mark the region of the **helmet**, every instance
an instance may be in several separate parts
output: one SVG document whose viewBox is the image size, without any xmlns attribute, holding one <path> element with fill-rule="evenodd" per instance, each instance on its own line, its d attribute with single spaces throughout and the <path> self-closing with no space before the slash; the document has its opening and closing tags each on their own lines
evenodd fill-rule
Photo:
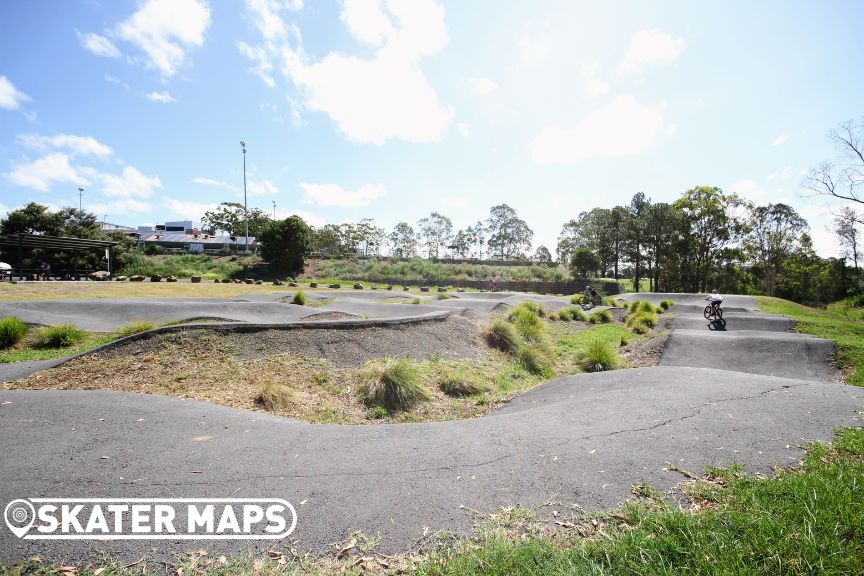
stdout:
<svg viewBox="0 0 864 576">
<path fill-rule="evenodd" d="M 588 290 L 592 289 L 592 286 L 591 285 L 587 285 L 586 288 L 586 290 Z"/>
<path fill-rule="evenodd" d="M 718 290 L 716 288 L 712 290 L 712 294 L 718 294 Z"/>
</svg>

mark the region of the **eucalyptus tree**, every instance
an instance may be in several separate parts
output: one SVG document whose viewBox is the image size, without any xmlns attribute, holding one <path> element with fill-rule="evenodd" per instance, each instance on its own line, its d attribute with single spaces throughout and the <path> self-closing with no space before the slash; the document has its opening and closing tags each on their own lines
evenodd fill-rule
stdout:
<svg viewBox="0 0 864 576">
<path fill-rule="evenodd" d="M 447 217 L 437 212 L 432 212 L 429 216 L 418 221 L 418 239 L 425 245 L 428 259 L 438 258 L 441 248 L 447 246 L 452 234 L 452 221 Z"/>
<path fill-rule="evenodd" d="M 406 222 L 400 222 L 394 228 L 388 237 L 391 247 L 391 254 L 396 257 L 409 258 L 415 256 L 417 249 L 417 241 L 414 229 Z"/>
<path fill-rule="evenodd" d="M 501 260 L 524 257 L 524 253 L 530 248 L 533 237 L 533 232 L 524 220 L 520 219 L 514 209 L 505 204 L 501 204 L 490 208 L 490 215 L 486 221 L 486 232 L 489 234 L 487 244 L 491 253 Z"/>
</svg>

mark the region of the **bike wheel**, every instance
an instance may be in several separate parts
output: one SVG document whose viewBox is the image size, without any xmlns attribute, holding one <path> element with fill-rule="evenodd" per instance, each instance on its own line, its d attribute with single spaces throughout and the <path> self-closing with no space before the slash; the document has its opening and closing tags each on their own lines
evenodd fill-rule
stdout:
<svg viewBox="0 0 864 576">
<path fill-rule="evenodd" d="M 718 307 L 716 310 L 716 315 L 717 319 L 722 319 L 723 315 L 722 310 L 722 308 Z"/>
<path fill-rule="evenodd" d="M 703 314 L 705 319 L 710 319 L 712 315 L 712 308 L 710 305 L 705 307 Z"/>
</svg>

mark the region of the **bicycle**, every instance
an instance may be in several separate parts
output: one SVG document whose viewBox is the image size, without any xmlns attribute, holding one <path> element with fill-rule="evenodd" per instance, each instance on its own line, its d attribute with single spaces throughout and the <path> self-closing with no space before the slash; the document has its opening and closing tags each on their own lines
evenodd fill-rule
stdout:
<svg viewBox="0 0 864 576">
<path fill-rule="evenodd" d="M 709 320 L 713 319 L 718 320 L 722 320 L 722 309 L 719 305 L 715 308 L 712 304 L 708 304 L 705 308 L 703 312 L 704 318 Z"/>
<path fill-rule="evenodd" d="M 599 294 L 595 296 L 591 291 L 587 290 L 581 298 L 579 304 L 583 310 L 588 310 L 592 309 L 596 306 L 602 305 L 602 297 L 599 296 Z"/>
</svg>

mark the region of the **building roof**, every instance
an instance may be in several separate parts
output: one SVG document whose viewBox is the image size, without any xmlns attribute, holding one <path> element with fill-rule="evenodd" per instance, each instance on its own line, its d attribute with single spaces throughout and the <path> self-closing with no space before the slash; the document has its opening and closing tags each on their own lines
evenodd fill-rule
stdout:
<svg viewBox="0 0 864 576">
<path fill-rule="evenodd" d="M 6 236 L 0 236 L 0 245 L 7 246 L 18 246 L 30 248 L 36 248 L 66 250 L 79 250 L 110 247 L 116 245 L 118 242 L 90 239 L 84 239 L 68 237 L 57 237 L 40 235 L 24 234 L 15 234 Z"/>
<path fill-rule="evenodd" d="M 222 235 L 198 234 L 197 236 L 183 232 L 176 232 L 154 231 L 152 232 L 142 232 L 141 240 L 145 242 L 172 243 L 218 244 L 223 245 L 228 244 L 245 245 L 245 240 L 243 236 L 230 237 Z M 248 237 L 248 244 L 254 244 L 256 241 L 256 237 Z"/>
</svg>

